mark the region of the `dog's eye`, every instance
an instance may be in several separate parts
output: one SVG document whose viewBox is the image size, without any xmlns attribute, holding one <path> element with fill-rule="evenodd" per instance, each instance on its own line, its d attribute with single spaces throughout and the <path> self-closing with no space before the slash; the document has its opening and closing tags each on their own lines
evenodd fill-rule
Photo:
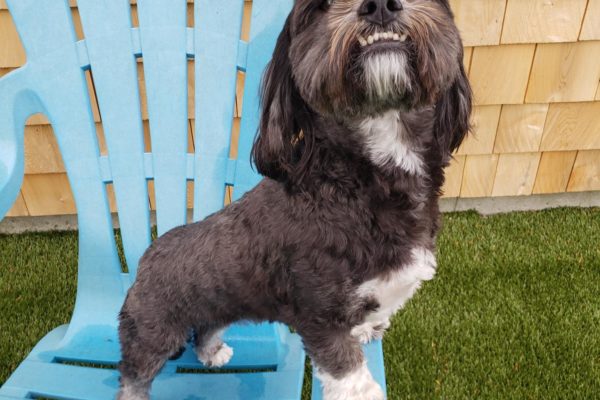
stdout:
<svg viewBox="0 0 600 400">
<path fill-rule="evenodd" d="M 324 0 L 321 4 L 321 9 L 326 10 L 328 10 L 333 4 L 335 0 Z"/>
</svg>

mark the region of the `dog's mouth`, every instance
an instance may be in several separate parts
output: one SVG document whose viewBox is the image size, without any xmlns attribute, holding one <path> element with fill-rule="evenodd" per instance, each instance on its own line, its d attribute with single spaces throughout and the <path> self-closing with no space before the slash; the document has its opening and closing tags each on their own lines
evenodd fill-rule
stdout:
<svg viewBox="0 0 600 400">
<path fill-rule="evenodd" d="M 405 33 L 398 33 L 391 31 L 385 32 L 378 32 L 371 35 L 366 36 L 359 36 L 358 41 L 361 47 L 365 50 L 373 48 L 382 47 L 388 47 L 391 45 L 396 45 L 404 43 L 409 39 L 409 35 Z"/>
<path fill-rule="evenodd" d="M 353 49 L 353 69 L 358 85 L 365 88 L 365 107 L 369 109 L 374 107 L 378 109 L 403 106 L 412 93 L 413 83 L 411 79 L 413 75 L 410 63 L 413 48 L 410 35 L 406 31 L 398 30 L 374 33 L 364 32 L 358 36 Z"/>
</svg>

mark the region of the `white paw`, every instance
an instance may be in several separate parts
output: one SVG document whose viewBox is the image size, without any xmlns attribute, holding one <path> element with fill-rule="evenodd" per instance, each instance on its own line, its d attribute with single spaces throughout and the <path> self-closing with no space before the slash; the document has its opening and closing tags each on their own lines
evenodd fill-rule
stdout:
<svg viewBox="0 0 600 400">
<path fill-rule="evenodd" d="M 390 325 L 389 321 L 379 323 L 367 322 L 357 326 L 352 329 L 351 335 L 359 340 L 361 344 L 367 344 L 374 340 L 382 340 L 386 330 Z"/>
<path fill-rule="evenodd" d="M 385 396 L 379 384 L 374 380 L 365 364 L 363 364 L 360 368 L 344 377 L 337 379 L 326 373 L 318 372 L 317 375 L 321 381 L 323 390 L 323 400 L 384 400 Z"/>
<path fill-rule="evenodd" d="M 198 353 L 198 360 L 208 367 L 221 367 L 228 363 L 231 359 L 233 355 L 233 349 L 223 342 L 219 347 L 213 348 L 204 349 Z"/>
</svg>

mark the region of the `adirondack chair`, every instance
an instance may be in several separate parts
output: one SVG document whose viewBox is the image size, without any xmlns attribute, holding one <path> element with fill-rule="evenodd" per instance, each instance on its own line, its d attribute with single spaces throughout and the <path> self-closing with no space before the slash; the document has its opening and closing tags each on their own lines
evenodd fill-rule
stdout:
<svg viewBox="0 0 600 400">
<path fill-rule="evenodd" d="M 27 65 L 0 79 L 0 218 L 4 216 L 19 193 L 24 172 L 24 126 L 28 117 L 38 112 L 47 116 L 55 131 L 77 207 L 79 230 L 79 267 L 76 306 L 70 323 L 48 333 L 0 389 L 0 399 L 113 399 L 118 389 L 118 373 L 115 368 L 120 358 L 116 317 L 127 290 L 134 279 L 139 258 L 151 242 L 151 215 L 148 204 L 148 182 L 154 180 L 158 234 L 186 222 L 186 182 L 194 181 L 194 220 L 199 220 L 223 207 L 226 186 L 234 186 L 234 201 L 261 179 L 251 168 L 249 154 L 258 123 L 259 100 L 257 95 L 263 70 L 271 56 L 274 43 L 294 0 L 253 0 L 250 42 L 240 41 L 244 0 L 195 0 L 194 28 L 186 27 L 186 0 L 138 0 L 139 27 L 133 27 L 129 0 L 77 0 L 85 39 L 77 41 L 68 0 L 7 0 L 27 54 Z M 235 350 L 234 358 L 222 373 L 182 373 L 187 369 L 203 372 L 190 348 L 179 359 L 168 362 L 152 387 L 153 399 L 300 399 L 305 359 L 300 338 L 281 324 L 232 326 L 224 337 Z M 238 70 L 245 71 L 245 91 L 238 159 L 228 158 Z M 195 58 L 195 154 L 187 154 L 187 61 Z M 145 154 L 136 62 L 142 56 L 145 75 L 152 151 Z M 88 69 L 93 75 L 108 153 L 101 156 L 85 76 Z M 110 182 L 114 185 L 122 240 L 128 271 L 123 273 L 117 250 L 106 188 Z M 370 367 L 385 388 L 381 342 L 366 346 Z M 313 399 L 321 399 L 320 386 L 316 381 L 313 387 Z"/>
</svg>

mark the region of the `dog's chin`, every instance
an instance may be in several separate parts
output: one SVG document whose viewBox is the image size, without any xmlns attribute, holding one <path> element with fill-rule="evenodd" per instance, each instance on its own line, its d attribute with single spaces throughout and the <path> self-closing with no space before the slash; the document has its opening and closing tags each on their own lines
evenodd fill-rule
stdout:
<svg viewBox="0 0 600 400">
<path fill-rule="evenodd" d="M 412 83 L 412 73 L 410 69 L 408 53 L 403 43 L 389 42 L 373 43 L 363 49 L 362 60 L 363 77 L 366 99 L 370 103 L 368 108 L 377 113 L 383 112 L 393 108 L 398 109 L 406 108 L 410 104 L 411 94 L 413 90 Z"/>
<path fill-rule="evenodd" d="M 377 112 L 386 110 L 376 110 L 380 108 L 401 108 L 408 102 L 412 88 L 412 74 L 410 68 L 408 43 L 388 40 L 378 42 L 364 46 L 360 48 L 364 87 L 368 101 Z"/>
</svg>

